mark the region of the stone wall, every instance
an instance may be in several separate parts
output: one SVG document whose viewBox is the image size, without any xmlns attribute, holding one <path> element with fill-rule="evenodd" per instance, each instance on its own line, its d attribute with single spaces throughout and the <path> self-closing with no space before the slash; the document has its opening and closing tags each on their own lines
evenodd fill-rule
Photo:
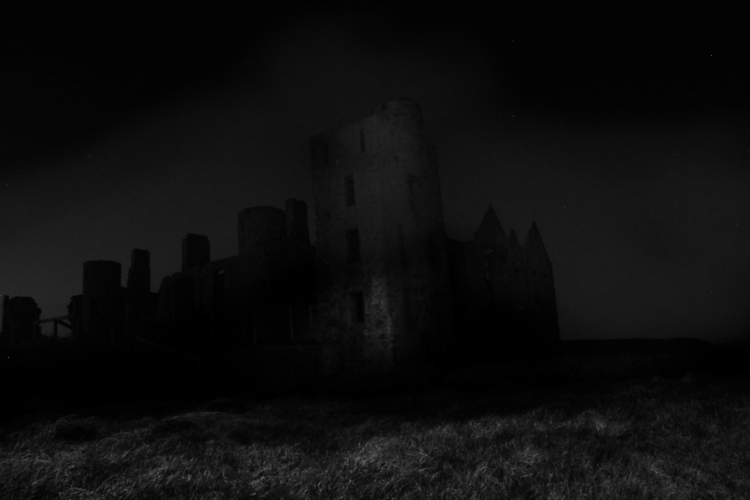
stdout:
<svg viewBox="0 0 750 500">
<path fill-rule="evenodd" d="M 189 233 L 182 241 L 182 271 L 184 272 L 189 269 L 204 265 L 210 261 L 210 243 L 206 236 Z"/>
<path fill-rule="evenodd" d="M 421 139 L 421 111 L 416 103 L 404 99 L 383 104 L 375 108 L 373 115 L 353 124 L 314 137 L 311 141 L 314 197 L 316 204 L 316 245 L 319 315 L 318 340 L 333 342 L 340 346 L 342 367 L 351 371 L 389 370 L 399 364 L 407 364 L 427 353 L 437 356 L 449 350 L 452 320 L 445 236 L 435 150 Z"/>
<path fill-rule="evenodd" d="M 70 301 L 67 307 L 69 318 L 69 323 L 72 327 L 72 336 L 77 339 L 81 338 L 82 334 L 83 312 L 83 295 L 76 295 L 71 297 Z"/>
<path fill-rule="evenodd" d="M 199 344 L 236 346 L 288 344 L 306 339 L 310 336 L 315 288 L 314 250 L 309 240 L 306 203 L 289 198 L 285 211 L 274 207 L 251 207 L 238 213 L 238 255 L 215 261 L 207 261 L 209 244 L 206 236 L 190 234 L 183 240 L 183 272 L 165 278 L 160 289 L 159 318 L 163 330 L 170 333 L 162 340 L 171 344 L 192 345 L 197 348 Z"/>
<path fill-rule="evenodd" d="M 39 328 L 34 326 L 34 322 L 40 319 L 41 310 L 37 305 L 34 299 L 30 297 L 16 297 L 2 296 L 3 303 L 0 318 L 2 322 L 0 329 L 2 333 L 2 340 L 6 342 L 14 343 L 31 341 L 39 332 Z"/>
<path fill-rule="evenodd" d="M 121 265 L 117 262 L 100 260 L 84 262 L 83 269 L 82 318 L 81 324 L 82 334 L 81 338 L 90 342 L 108 344 L 118 344 L 124 341 L 125 325 L 125 290 L 121 285 Z"/>
<path fill-rule="evenodd" d="M 518 351 L 535 352 L 547 350 L 560 340 L 552 268 L 535 222 L 529 231 L 524 245 L 520 245 L 514 231 L 507 236 L 490 205 L 472 240 L 464 242 L 449 241 L 449 254 L 455 315 L 457 319 L 457 347 L 464 358 L 482 358 L 513 357 Z"/>
<path fill-rule="evenodd" d="M 131 263 L 128 271 L 127 284 L 127 333 L 130 338 L 136 335 L 142 335 L 145 329 L 145 322 L 148 318 L 152 318 L 154 313 L 151 309 L 151 290 L 150 255 L 149 250 L 137 249 L 131 250 Z"/>
<path fill-rule="evenodd" d="M 150 292 L 149 252 L 133 249 L 126 292 L 120 285 L 120 264 L 107 261 L 85 262 L 83 295 L 71 303 L 81 322 L 77 329 L 86 338 L 115 340 L 126 323 L 131 333 L 149 330 L 163 343 L 193 347 L 193 351 L 215 347 L 227 365 L 251 363 L 256 382 L 263 372 L 306 375 L 290 366 L 297 360 L 304 365 L 313 345 L 325 345 L 326 370 L 366 376 L 449 360 L 458 351 L 467 356 L 512 356 L 520 346 L 538 346 L 559 341 L 552 266 L 534 222 L 523 246 L 512 231 L 507 237 L 490 206 L 472 240 L 462 243 L 446 240 L 436 150 L 421 137 L 422 116 L 418 104 L 403 98 L 378 105 L 369 117 L 311 138 L 312 185 L 316 206 L 317 244 L 310 245 L 306 203 L 289 198 L 284 210 L 273 207 L 250 207 L 238 213 L 238 255 L 211 262 L 209 239 L 202 235 L 188 234 L 182 242 L 182 271 L 163 279 L 158 295 Z M 124 306 L 130 311 L 125 322 Z"/>
</svg>

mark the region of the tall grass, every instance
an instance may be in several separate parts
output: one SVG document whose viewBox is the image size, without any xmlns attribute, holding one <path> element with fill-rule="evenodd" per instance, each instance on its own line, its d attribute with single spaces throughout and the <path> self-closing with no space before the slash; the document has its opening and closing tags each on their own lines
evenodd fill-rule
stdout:
<svg viewBox="0 0 750 500">
<path fill-rule="evenodd" d="M 750 388 L 746 380 L 715 377 L 691 382 L 656 378 L 604 383 L 587 382 L 552 388 L 524 386 L 467 391 L 440 389 L 391 396 L 351 399 L 287 397 L 272 399 L 220 398 L 193 405 L 176 402 L 169 404 L 134 402 L 75 409 L 53 409 L 26 416 L 6 425 L 0 434 L 0 499 L 168 498 L 297 498 L 314 499 L 455 498 L 459 499 L 500 498 L 750 498 Z"/>
</svg>

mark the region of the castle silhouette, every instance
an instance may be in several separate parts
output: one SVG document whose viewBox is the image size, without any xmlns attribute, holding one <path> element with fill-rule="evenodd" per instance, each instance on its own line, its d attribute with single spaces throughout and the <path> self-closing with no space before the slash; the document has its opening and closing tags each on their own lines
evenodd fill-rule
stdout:
<svg viewBox="0 0 750 500">
<path fill-rule="evenodd" d="M 164 278 L 158 292 L 150 292 L 149 251 L 133 249 L 126 287 L 120 285 L 121 264 L 110 261 L 85 261 L 82 294 L 71 298 L 68 318 L 75 337 L 85 342 L 126 347 L 149 346 L 214 358 L 215 365 L 249 365 L 244 374 L 249 380 L 268 370 L 286 373 L 288 377 L 313 377 L 317 374 L 382 372 L 421 361 L 436 362 L 457 357 L 482 358 L 544 349 L 559 341 L 559 335 L 552 266 L 534 221 L 522 246 L 513 230 L 507 236 L 490 205 L 471 241 L 457 242 L 446 238 L 435 148 L 421 139 L 421 108 L 406 98 L 375 106 L 372 116 L 311 138 L 312 184 L 315 202 L 316 245 L 310 243 L 305 202 L 289 198 L 284 210 L 273 207 L 249 207 L 238 214 L 238 256 L 211 261 L 208 237 L 189 233 L 182 242 L 182 270 Z"/>
</svg>

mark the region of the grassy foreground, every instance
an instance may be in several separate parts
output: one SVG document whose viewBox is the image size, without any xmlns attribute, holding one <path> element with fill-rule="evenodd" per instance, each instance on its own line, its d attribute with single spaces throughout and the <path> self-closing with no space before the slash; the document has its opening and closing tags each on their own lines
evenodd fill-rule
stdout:
<svg viewBox="0 0 750 500">
<path fill-rule="evenodd" d="M 176 401 L 166 404 L 139 402 L 84 408 L 49 408 L 4 424 L 0 432 L 0 499 L 22 499 L 307 498 L 336 499 L 437 498 L 641 498 L 750 498 L 750 387 L 745 379 L 705 378 L 694 380 L 651 377 L 619 382 L 581 383 L 551 388 L 523 386 L 470 391 L 439 389 L 387 397 L 350 399 L 288 397 L 271 399 L 220 398 L 198 404 Z"/>
</svg>

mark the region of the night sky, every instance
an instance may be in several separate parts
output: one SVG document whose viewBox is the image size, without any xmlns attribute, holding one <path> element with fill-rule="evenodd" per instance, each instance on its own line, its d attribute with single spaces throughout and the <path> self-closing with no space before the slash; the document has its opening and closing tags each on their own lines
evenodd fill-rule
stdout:
<svg viewBox="0 0 750 500">
<path fill-rule="evenodd" d="M 713 341 L 746 340 L 750 328 L 750 96 L 747 43 L 750 33 L 714 23 L 698 10 L 688 20 L 616 11 L 549 11 L 536 4 L 524 9 L 474 3 L 415 4 L 391 3 L 302 4 L 271 2 L 261 8 L 185 2 L 160 10 L 128 11 L 124 4 L 96 11 L 64 9 L 50 14 L 56 29 L 38 24 L 31 6 L 13 29 L 0 29 L 0 294 L 34 296 L 46 317 L 65 314 L 70 296 L 81 293 L 83 261 L 105 259 L 122 263 L 124 286 L 132 247 L 151 250 L 152 292 L 166 275 L 180 270 L 181 240 L 189 232 L 209 236 L 213 260 L 237 254 L 237 212 L 249 206 L 269 205 L 282 208 L 288 196 L 306 200 L 314 239 L 314 204 L 311 190 L 310 137 L 368 116 L 375 105 L 401 96 L 415 100 L 422 107 L 424 139 L 437 147 L 447 234 L 452 239 L 468 240 L 491 203 L 507 233 L 514 228 L 522 242 L 535 219 L 553 264 L 561 339 L 643 337 L 697 337 Z"/>
</svg>

